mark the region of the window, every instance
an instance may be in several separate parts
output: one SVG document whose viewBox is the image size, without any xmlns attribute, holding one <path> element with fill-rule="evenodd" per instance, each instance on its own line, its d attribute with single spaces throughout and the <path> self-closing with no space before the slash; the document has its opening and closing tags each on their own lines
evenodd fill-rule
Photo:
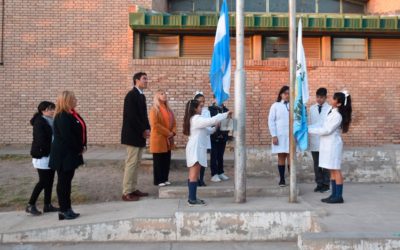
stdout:
<svg viewBox="0 0 400 250">
<path fill-rule="evenodd" d="M 289 9 L 289 6 L 288 1 L 283 1 L 269 0 L 269 12 L 285 12 L 287 13 Z"/>
<path fill-rule="evenodd" d="M 168 6 L 169 12 L 199 12 L 214 12 L 216 11 L 216 7 L 217 5 L 216 0 L 172 0 L 168 1 Z"/>
<path fill-rule="evenodd" d="M 144 58 L 174 58 L 179 57 L 179 36 L 173 35 L 145 35 L 143 41 L 142 46 L 143 50 L 142 54 Z"/>
<path fill-rule="evenodd" d="M 363 13 L 365 12 L 364 8 L 364 4 L 360 3 L 356 3 L 345 0 L 344 0 L 342 4 L 343 4 L 343 13 Z"/>
<path fill-rule="evenodd" d="M 336 60 L 339 59 L 344 59 L 363 60 L 367 59 L 366 50 L 366 39 L 362 38 L 334 38 L 333 43 L 332 58 Z"/>
<path fill-rule="evenodd" d="M 263 44 L 263 58 L 267 59 L 276 58 L 289 58 L 289 42 L 287 37 L 264 37 Z M 321 59 L 321 37 L 303 37 L 303 45 L 307 59 Z"/>
<path fill-rule="evenodd" d="M 181 40 L 182 41 L 181 46 L 181 57 L 186 58 L 198 58 L 211 59 L 213 51 L 214 46 L 214 42 L 215 36 L 195 36 L 189 35 L 187 36 L 183 36 Z M 244 51 L 246 60 L 252 59 L 251 37 L 246 37 L 244 47 L 245 45 Z M 230 46 L 231 52 L 231 59 L 234 60 L 236 56 L 236 42 L 235 38 L 231 38 Z"/>
<path fill-rule="evenodd" d="M 340 0 L 319 0 L 318 11 L 320 13 L 340 13 Z"/>
<path fill-rule="evenodd" d="M 400 58 L 400 39 L 394 39 L 386 38 L 388 39 L 380 38 L 371 38 L 368 43 L 369 57 L 369 59 L 388 60 L 399 60 Z"/>
<path fill-rule="evenodd" d="M 288 38 L 284 37 L 265 37 L 263 43 L 264 43 L 263 50 L 263 58 L 268 58 L 266 59 L 273 58 L 288 58 L 289 52 L 289 45 Z"/>
<path fill-rule="evenodd" d="M 296 3 L 296 11 L 299 13 L 315 13 L 316 11 L 316 0 L 297 0 Z"/>
</svg>

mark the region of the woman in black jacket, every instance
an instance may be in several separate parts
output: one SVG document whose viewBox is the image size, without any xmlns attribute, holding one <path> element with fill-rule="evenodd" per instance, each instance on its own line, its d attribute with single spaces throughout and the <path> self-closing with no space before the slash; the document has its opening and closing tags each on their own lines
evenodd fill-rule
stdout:
<svg viewBox="0 0 400 250">
<path fill-rule="evenodd" d="M 49 157 L 53 134 L 53 120 L 55 104 L 47 101 L 44 101 L 39 104 L 37 113 L 35 113 L 30 122 L 33 127 L 33 139 L 31 149 L 32 162 L 34 167 L 36 168 L 39 176 L 39 181 L 34 188 L 30 199 L 26 208 L 26 212 L 32 215 L 41 215 L 42 213 L 37 209 L 36 204 L 38 197 L 44 188 L 44 205 L 43 212 L 54 212 L 58 211 L 58 208 L 53 207 L 51 203 L 51 197 L 54 178 L 55 171 L 49 168 Z"/>
<path fill-rule="evenodd" d="M 54 139 L 50 156 L 50 168 L 56 170 L 58 175 L 57 192 L 60 207 L 59 220 L 68 219 L 66 220 L 78 218 L 79 214 L 74 212 L 71 207 L 71 185 L 75 170 L 77 168 L 84 163 L 82 155 L 86 150 L 87 140 L 86 125 L 83 119 L 75 110 L 77 103 L 74 93 L 70 91 L 64 91 L 57 99 L 54 123 Z"/>
</svg>

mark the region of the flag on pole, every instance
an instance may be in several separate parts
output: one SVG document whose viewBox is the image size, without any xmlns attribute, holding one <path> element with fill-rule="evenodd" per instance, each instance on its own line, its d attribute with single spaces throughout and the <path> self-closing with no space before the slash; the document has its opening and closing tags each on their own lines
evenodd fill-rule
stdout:
<svg viewBox="0 0 400 250">
<path fill-rule="evenodd" d="M 210 72 L 209 74 L 210 78 L 211 87 L 216 99 L 218 105 L 220 105 L 229 98 L 229 93 L 231 78 L 231 69 L 230 46 L 229 19 L 228 11 L 228 7 L 226 1 L 224 0 L 221 9 L 217 27 L 212 58 Z"/>
<path fill-rule="evenodd" d="M 296 79 L 295 97 L 294 110 L 294 118 L 293 131 L 298 147 L 301 151 L 305 151 L 308 146 L 308 131 L 307 120 L 306 105 L 308 101 L 309 97 L 309 93 L 307 71 L 306 59 L 302 42 L 302 22 L 300 18 L 298 26 L 297 56 Z"/>
</svg>

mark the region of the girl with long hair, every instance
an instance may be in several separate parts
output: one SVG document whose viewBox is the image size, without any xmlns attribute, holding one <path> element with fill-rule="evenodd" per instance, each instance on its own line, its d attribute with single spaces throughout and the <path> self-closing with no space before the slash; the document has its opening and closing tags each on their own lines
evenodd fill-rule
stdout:
<svg viewBox="0 0 400 250">
<path fill-rule="evenodd" d="M 283 86 L 280 90 L 277 99 L 275 103 L 271 106 L 268 119 L 268 125 L 269 129 L 272 139 L 272 145 L 271 150 L 272 154 L 278 154 L 278 169 L 280 177 L 279 186 L 283 187 L 286 186 L 285 177 L 285 169 L 286 161 L 289 161 L 289 97 L 289 86 Z M 288 169 L 290 170 L 289 162 L 288 163 Z"/>
<path fill-rule="evenodd" d="M 343 203 L 343 177 L 341 171 L 341 165 L 343 145 L 341 134 L 348 132 L 352 118 L 352 103 L 350 95 L 345 91 L 343 92 L 336 92 L 333 96 L 331 104 L 333 108 L 329 112 L 322 127 L 317 127 L 309 126 L 309 133 L 321 136 L 320 137 L 319 166 L 330 170 L 332 193 L 329 197 L 321 200 L 323 202 L 334 204 L 335 203 Z"/>
<path fill-rule="evenodd" d="M 189 139 L 186 148 L 186 155 L 187 167 L 189 168 L 188 189 L 189 193 L 188 204 L 190 206 L 203 206 L 207 204 L 204 201 L 197 198 L 197 189 L 199 176 L 201 167 L 207 167 L 207 143 L 208 127 L 216 126 L 221 121 L 232 115 L 232 112 L 228 112 L 222 113 L 210 118 L 206 118 L 201 115 L 203 104 L 196 100 L 191 100 L 187 102 L 185 112 L 183 126 L 183 134 L 189 136 Z"/>
<path fill-rule="evenodd" d="M 170 185 L 169 176 L 171 157 L 171 150 L 175 148 L 174 138 L 176 134 L 176 122 L 174 114 L 168 104 L 167 94 L 164 91 L 158 90 L 155 94 L 153 102 L 153 107 L 151 108 L 149 117 L 151 129 L 150 136 L 150 151 L 153 155 L 153 173 L 154 185 L 163 186 Z"/>
<path fill-rule="evenodd" d="M 55 171 L 49 168 L 49 157 L 51 149 L 51 145 L 53 138 L 53 121 L 55 106 L 54 102 L 44 101 L 38 105 L 37 111 L 32 118 L 30 122 L 33 127 L 33 139 L 30 153 L 32 157 L 32 164 L 37 170 L 39 178 L 39 181 L 34 188 L 30 199 L 26 208 L 26 212 L 35 216 L 42 214 L 37 208 L 36 205 L 37 200 L 42 190 L 44 190 L 44 203 L 43 212 L 55 212 L 59 209 L 51 205 L 51 201 L 52 191 L 54 179 Z"/>
</svg>

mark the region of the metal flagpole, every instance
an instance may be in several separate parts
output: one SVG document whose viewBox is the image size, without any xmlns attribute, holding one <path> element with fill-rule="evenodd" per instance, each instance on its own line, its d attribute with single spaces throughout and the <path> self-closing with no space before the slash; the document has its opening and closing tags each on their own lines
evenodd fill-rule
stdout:
<svg viewBox="0 0 400 250">
<path fill-rule="evenodd" d="M 290 151 L 290 189 L 289 202 L 293 203 L 297 202 L 297 175 L 295 158 L 296 154 L 296 145 L 293 132 L 294 112 L 295 91 L 296 73 L 296 27 L 296 0 L 289 0 L 289 40 L 290 62 L 290 117 L 289 121 L 290 125 L 289 127 Z"/>
<path fill-rule="evenodd" d="M 242 203 L 246 202 L 246 162 L 247 158 L 246 153 L 246 144 L 245 139 L 246 121 L 245 117 L 246 103 L 246 91 L 244 63 L 244 0 L 236 0 L 236 60 L 235 83 L 235 109 L 234 113 L 236 122 L 235 154 L 235 201 L 238 203 Z"/>
</svg>

